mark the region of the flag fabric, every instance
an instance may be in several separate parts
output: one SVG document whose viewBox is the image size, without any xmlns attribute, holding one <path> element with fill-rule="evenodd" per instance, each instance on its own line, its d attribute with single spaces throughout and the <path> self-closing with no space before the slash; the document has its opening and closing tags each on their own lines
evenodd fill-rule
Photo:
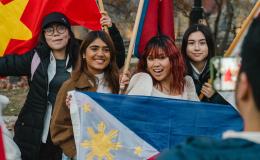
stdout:
<svg viewBox="0 0 260 160">
<path fill-rule="evenodd" d="M 77 151 L 77 159 L 91 159 L 94 157 L 101 159 L 105 158 L 107 159 L 111 158 L 115 160 L 129 159 L 133 160 L 146 159 L 150 159 L 156 156 L 161 151 L 169 148 L 177 144 L 184 142 L 187 137 L 194 136 L 203 136 L 207 137 L 220 138 L 223 132 L 227 130 L 234 130 L 239 131 L 243 129 L 242 119 L 236 111 L 231 106 L 171 99 L 154 97 L 105 94 L 90 92 L 81 92 L 71 91 L 72 99 L 70 109 L 73 128 Z"/>
<path fill-rule="evenodd" d="M 72 25 L 80 25 L 93 30 L 97 30 L 101 29 L 100 22 L 100 14 L 95 0 L 0 0 L 0 31 L 1 35 L 0 48 L 0 57 L 6 54 L 16 53 L 17 54 L 22 54 L 31 49 L 36 45 L 38 38 L 39 33 L 41 29 L 42 18 L 51 12 L 61 12 L 67 16 Z"/>
<path fill-rule="evenodd" d="M 5 160 L 5 152 L 3 138 L 2 126 L 0 124 L 0 160 Z"/>
<path fill-rule="evenodd" d="M 134 53 L 136 57 L 139 57 L 142 53 L 148 41 L 153 37 L 159 34 L 163 34 L 168 36 L 174 39 L 174 27 L 173 6 L 173 1 L 171 0 L 144 0 L 144 5 L 142 10 L 141 17 L 138 28 L 135 45 Z"/>
</svg>

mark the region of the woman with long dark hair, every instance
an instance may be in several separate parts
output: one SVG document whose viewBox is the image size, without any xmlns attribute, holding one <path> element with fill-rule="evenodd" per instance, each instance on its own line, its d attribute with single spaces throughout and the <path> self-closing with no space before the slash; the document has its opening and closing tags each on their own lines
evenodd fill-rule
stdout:
<svg viewBox="0 0 260 160">
<path fill-rule="evenodd" d="M 116 64 L 116 55 L 113 43 L 109 36 L 103 31 L 93 31 L 88 34 L 86 38 L 83 42 L 80 48 L 80 54 L 77 66 L 73 72 L 71 78 L 63 84 L 58 94 L 53 114 L 51 125 L 51 135 L 53 142 L 61 147 L 66 156 L 72 158 L 76 156 L 76 151 L 75 142 L 73 134 L 73 130 L 69 107 L 66 105 L 67 92 L 72 90 L 85 91 L 99 92 L 104 93 L 118 93 L 119 89 L 119 72 L 118 68 Z"/>
<path fill-rule="evenodd" d="M 70 77 L 71 70 L 75 67 L 78 55 L 79 45 L 72 32 L 70 24 L 66 16 L 57 12 L 53 12 L 44 17 L 41 30 L 39 42 L 35 48 L 21 56 L 14 55 L 10 55 L 0 58 L 0 76 L 22 76 L 24 75 L 29 77 L 29 91 L 23 107 L 20 112 L 14 128 L 14 140 L 20 148 L 22 156 L 22 159 L 31 160 L 59 160 L 61 157 L 61 149 L 52 143 L 49 132 L 49 126 L 51 117 L 52 109 L 54 105 L 57 93 L 62 83 Z"/>
<path fill-rule="evenodd" d="M 229 104 L 221 96 L 213 89 L 212 84 L 208 82 L 209 78 L 210 78 L 209 63 L 210 58 L 211 58 L 215 55 L 215 51 L 213 38 L 209 28 L 207 26 L 199 24 L 195 24 L 188 28 L 184 34 L 182 44 L 181 50 L 187 66 L 187 72 L 189 76 L 191 76 L 194 82 L 196 87 L 196 91 L 198 95 L 202 94 L 205 96 L 200 100 L 206 102 L 225 104 Z"/>
</svg>

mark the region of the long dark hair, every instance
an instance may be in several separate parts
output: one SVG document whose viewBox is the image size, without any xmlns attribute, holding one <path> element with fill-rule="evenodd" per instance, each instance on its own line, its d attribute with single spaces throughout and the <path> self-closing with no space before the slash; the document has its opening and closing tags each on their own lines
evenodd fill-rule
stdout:
<svg viewBox="0 0 260 160">
<path fill-rule="evenodd" d="M 138 65 L 137 72 L 145 72 L 149 74 L 147 70 L 147 57 L 149 56 L 153 56 L 151 57 L 155 58 L 160 56 L 160 50 L 163 50 L 166 56 L 168 57 L 171 64 L 171 74 L 172 79 L 170 83 L 170 90 L 173 94 L 175 90 L 176 91 L 181 94 L 184 90 L 185 78 L 184 80 L 185 70 L 185 64 L 182 56 L 172 39 L 164 35 L 158 35 L 160 36 L 156 36 L 149 40 L 144 50 L 144 52 L 141 56 Z M 159 82 L 157 81 L 151 76 L 153 80 L 154 84 L 158 84 Z"/>
<path fill-rule="evenodd" d="M 85 72 L 89 77 L 93 84 L 96 84 L 96 77 L 88 71 L 87 64 L 86 60 L 83 59 L 83 55 L 84 55 L 88 46 L 94 41 L 99 38 L 100 39 L 105 43 L 106 43 L 110 51 L 110 61 L 108 66 L 104 69 L 104 73 L 105 81 L 108 83 L 109 87 L 112 91 L 112 93 L 118 93 L 119 89 L 119 70 L 116 63 L 116 53 L 113 42 L 112 41 L 110 37 L 106 32 L 102 31 L 92 31 L 87 34 L 87 35 L 84 41 L 82 42 L 79 53 L 80 53 L 76 67 L 72 74 L 72 78 L 73 80 L 77 80 L 81 74 L 81 73 Z"/>
<path fill-rule="evenodd" d="M 198 31 L 202 32 L 205 37 L 208 48 L 208 54 L 207 61 L 215 55 L 214 41 L 213 38 L 212 34 L 209 28 L 209 27 L 206 26 L 201 24 L 195 24 L 191 26 L 185 31 L 182 42 L 181 51 L 185 60 L 187 61 L 190 59 L 187 57 L 187 53 L 186 51 L 188 43 L 188 39 L 190 35 L 191 34 Z"/>
<path fill-rule="evenodd" d="M 68 62 L 67 67 L 68 68 L 72 67 L 73 69 L 75 68 L 78 57 L 79 49 L 79 40 L 76 39 L 73 32 L 72 31 L 70 27 L 66 27 L 68 30 L 70 37 L 70 38 L 66 47 L 65 53 L 67 58 L 68 55 L 70 57 Z M 38 46 L 41 46 L 45 48 L 49 51 L 51 51 L 51 49 L 48 45 L 45 38 L 44 33 L 44 29 L 42 29 L 40 35 L 39 39 Z"/>
</svg>

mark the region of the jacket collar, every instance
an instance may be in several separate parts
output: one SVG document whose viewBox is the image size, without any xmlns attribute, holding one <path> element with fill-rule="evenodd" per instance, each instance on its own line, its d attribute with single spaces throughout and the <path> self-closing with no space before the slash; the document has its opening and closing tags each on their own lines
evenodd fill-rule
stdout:
<svg viewBox="0 0 260 160">
<path fill-rule="evenodd" d="M 94 88 L 92 87 L 96 88 L 94 84 L 93 85 L 93 81 L 92 83 L 90 79 L 85 72 L 83 72 L 80 76 L 78 80 L 76 81 L 75 86 L 76 89 L 90 88 Z"/>
<path fill-rule="evenodd" d="M 245 139 L 249 141 L 253 141 L 252 142 L 260 144 L 260 132 L 244 132 L 246 131 L 242 132 L 228 131 L 226 131 L 222 136 L 223 139 L 232 138 L 236 138 Z"/>
</svg>

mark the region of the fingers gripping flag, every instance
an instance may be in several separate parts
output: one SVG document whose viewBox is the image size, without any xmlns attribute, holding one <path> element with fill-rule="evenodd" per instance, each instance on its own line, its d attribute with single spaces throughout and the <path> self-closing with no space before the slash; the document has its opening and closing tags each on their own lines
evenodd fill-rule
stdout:
<svg viewBox="0 0 260 160">
<path fill-rule="evenodd" d="M 193 136 L 203 136 L 216 138 L 220 138 L 223 132 L 227 130 L 242 130 L 243 126 L 242 121 L 238 113 L 230 106 L 202 103 L 187 101 L 153 97 L 104 94 L 89 92 L 84 93 L 80 92 L 72 92 L 72 101 L 70 109 L 74 135 L 77 151 L 77 159 L 91 159 L 95 157 L 98 159 L 108 159 L 115 160 L 130 159 L 132 160 L 149 159 L 156 156 L 159 152 L 182 142 L 188 137 Z"/>
</svg>

